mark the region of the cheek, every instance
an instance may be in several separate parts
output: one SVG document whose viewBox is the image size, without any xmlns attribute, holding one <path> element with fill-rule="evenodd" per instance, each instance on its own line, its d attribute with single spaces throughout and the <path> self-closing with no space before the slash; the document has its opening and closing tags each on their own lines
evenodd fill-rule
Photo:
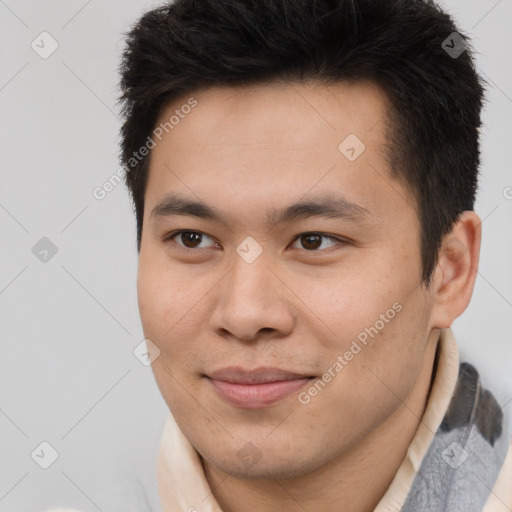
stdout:
<svg viewBox="0 0 512 512">
<path fill-rule="evenodd" d="M 404 399 L 411 391 L 419 377 L 423 361 L 425 346 L 430 331 L 429 320 L 429 307 L 420 295 L 405 295 L 397 295 L 398 300 L 394 302 L 391 308 L 382 310 L 383 316 L 370 321 L 370 327 L 365 326 L 362 333 L 366 343 L 362 348 L 359 361 L 351 368 L 346 368 L 351 372 L 360 372 L 360 376 L 365 375 L 369 387 L 379 390 L 380 400 L 388 399 L 392 402 L 398 397 Z"/>
<path fill-rule="evenodd" d="M 193 348 L 193 344 L 199 337 L 194 335 L 196 326 L 192 323 L 197 315 L 193 307 L 197 302 L 193 289 L 183 286 L 175 272 L 170 272 L 169 268 L 159 266 L 153 263 L 145 267 L 143 259 L 139 264 L 139 272 L 137 282 L 137 292 L 140 316 L 145 337 L 152 341 L 160 349 L 160 354 L 153 362 L 151 366 L 155 379 L 161 394 L 170 409 L 179 413 L 189 402 L 190 396 L 182 390 L 184 386 L 190 391 L 193 383 L 194 354 L 198 353 Z"/>
<path fill-rule="evenodd" d="M 339 356 L 343 357 L 343 374 L 349 379 L 355 381 L 366 377 L 370 382 L 376 378 L 369 369 L 401 387 L 409 387 L 421 363 L 425 343 L 428 333 L 429 305 L 419 288 L 411 294 L 414 287 L 415 273 L 390 273 L 388 265 L 383 265 L 379 268 L 375 265 L 366 272 L 353 273 L 345 279 L 333 280 L 326 286 L 312 288 L 311 304 L 319 319 L 314 321 L 318 328 L 317 339 L 321 342 L 324 353 L 323 361 L 327 368 L 333 365 Z"/>
<path fill-rule="evenodd" d="M 311 282 L 311 293 L 308 297 L 304 297 L 304 302 L 311 305 L 311 309 L 316 315 L 315 323 L 326 332 L 321 338 L 325 348 L 329 351 L 343 349 L 345 344 L 359 337 L 363 342 L 369 328 L 374 332 L 375 323 L 379 332 L 384 332 L 388 330 L 388 326 L 398 314 L 399 306 L 392 307 L 401 296 L 400 290 L 397 284 L 377 280 L 368 272 L 366 276 L 353 275 L 338 280 L 332 279 L 321 286 L 317 283 Z"/>
<path fill-rule="evenodd" d="M 140 258 L 137 285 L 139 311 L 145 337 L 151 340 L 160 349 L 160 355 L 152 365 L 154 374 L 160 387 L 165 386 L 167 391 L 161 390 L 164 397 L 175 394 L 179 385 L 171 376 L 176 376 L 181 383 L 187 381 L 191 386 L 198 375 L 198 360 L 205 357 L 203 346 L 205 342 L 204 327 L 208 304 L 205 295 L 212 287 L 211 278 L 192 278 L 181 267 L 164 262 L 160 263 L 156 254 L 154 258 Z"/>
<path fill-rule="evenodd" d="M 157 258 L 147 258 L 139 260 L 139 269 L 137 281 L 137 290 L 139 310 L 145 333 L 150 334 L 162 343 L 164 339 L 176 337 L 175 333 L 187 328 L 194 316 L 194 309 L 198 304 L 200 297 L 204 292 L 204 288 L 199 289 L 196 281 L 184 278 L 176 267 L 160 263 Z M 146 265 L 146 260 L 152 261 Z"/>
</svg>

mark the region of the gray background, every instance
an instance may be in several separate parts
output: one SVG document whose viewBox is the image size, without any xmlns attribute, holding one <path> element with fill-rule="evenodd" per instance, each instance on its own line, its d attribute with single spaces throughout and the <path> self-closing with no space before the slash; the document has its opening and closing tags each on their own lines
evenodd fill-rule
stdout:
<svg viewBox="0 0 512 512">
<path fill-rule="evenodd" d="M 0 171 L 0 323 L 1 329 L 0 374 L 0 511 L 42 510 L 53 505 L 73 506 L 84 511 L 159 511 L 155 477 L 156 452 L 167 411 L 150 371 L 132 353 L 143 339 L 136 301 L 136 270 L 135 221 L 124 185 L 120 184 L 100 202 L 91 192 L 117 172 L 118 114 L 116 106 L 119 56 L 122 48 L 122 34 L 143 12 L 161 2 L 80 0 L 56 1 L 0 0 L 0 45 L 3 54 L 0 69 Z M 484 220 L 480 271 L 471 305 L 453 327 L 463 351 L 497 375 L 510 373 L 511 358 L 512 268 L 512 198 L 512 174 L 510 168 L 512 145 L 512 30 L 512 0 L 451 0 L 443 3 L 473 40 L 479 70 L 490 83 L 482 133 L 482 177 L 476 210 Z M 39 467 L 30 455 L 45 440 L 57 450 L 59 458 L 46 470 Z M 47 59 L 41 58 L 30 45 L 45 30 L 58 42 L 59 48 Z M 43 263 L 31 249 L 46 236 L 58 250 Z"/>
</svg>

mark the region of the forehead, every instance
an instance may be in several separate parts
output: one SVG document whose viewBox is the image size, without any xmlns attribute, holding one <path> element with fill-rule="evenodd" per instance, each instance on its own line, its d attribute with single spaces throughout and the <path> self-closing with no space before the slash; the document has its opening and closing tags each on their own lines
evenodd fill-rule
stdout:
<svg viewBox="0 0 512 512">
<path fill-rule="evenodd" d="M 306 83 L 273 83 L 258 85 L 229 87 L 225 86 L 211 86 L 180 97 L 166 105 L 162 110 L 157 124 L 163 124 L 193 96 L 197 104 L 189 113 L 181 116 L 179 122 L 172 130 L 174 140 L 192 136 L 207 145 L 232 145 L 243 142 L 268 144 L 293 143 L 297 145 L 312 146 L 320 136 L 330 135 L 334 142 L 345 133 L 357 133 L 368 139 L 368 143 L 375 142 L 382 135 L 388 104 L 387 96 L 376 83 L 369 81 L 342 81 L 329 85 L 311 81 Z M 297 125 L 297 120 L 304 121 Z M 192 128 L 193 134 L 187 129 Z"/>
<path fill-rule="evenodd" d="M 386 156 L 387 146 L 385 131 L 388 102 L 384 91 L 373 82 L 343 82 L 334 84 L 304 83 L 272 84 L 244 87 L 210 87 L 184 95 L 168 104 L 161 112 L 157 125 L 163 126 L 173 116 L 175 121 L 152 150 L 146 200 L 153 207 L 167 193 L 173 191 L 185 192 L 189 198 L 200 198 L 219 208 L 225 203 L 255 211 L 258 205 L 276 206 L 279 198 L 296 200 L 312 193 L 336 191 L 373 213 L 373 207 L 384 208 L 389 206 L 377 201 L 379 195 L 393 196 L 388 199 L 396 204 L 401 186 L 391 178 Z M 402 190 L 402 199 L 407 200 L 407 193 Z M 213 197 L 214 201 L 206 201 L 207 197 Z M 183 107 L 194 103 L 194 108 Z"/>
</svg>

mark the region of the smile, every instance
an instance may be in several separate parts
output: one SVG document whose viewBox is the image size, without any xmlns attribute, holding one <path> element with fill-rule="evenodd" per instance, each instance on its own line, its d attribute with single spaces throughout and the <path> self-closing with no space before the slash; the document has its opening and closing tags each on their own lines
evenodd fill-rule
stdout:
<svg viewBox="0 0 512 512">
<path fill-rule="evenodd" d="M 254 409 L 263 408 L 271 405 L 298 391 L 315 377 L 275 368 L 260 368 L 252 370 L 247 370 L 231 367 L 216 371 L 206 376 L 217 394 L 225 401 L 237 407 L 248 409 Z"/>
</svg>

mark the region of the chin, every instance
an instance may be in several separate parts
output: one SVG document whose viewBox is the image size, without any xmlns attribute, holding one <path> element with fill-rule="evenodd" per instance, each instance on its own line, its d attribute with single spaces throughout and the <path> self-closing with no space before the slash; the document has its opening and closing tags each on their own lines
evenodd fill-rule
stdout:
<svg viewBox="0 0 512 512">
<path fill-rule="evenodd" d="M 261 441 L 248 442 L 235 440 L 235 446 L 225 446 L 216 445 L 213 449 L 199 450 L 202 457 L 212 466 L 225 473 L 237 478 L 252 479 L 284 479 L 304 476 L 327 464 L 334 455 L 330 453 L 321 453 L 326 447 L 319 446 L 317 452 L 312 445 L 302 445 L 298 443 L 293 443 L 293 449 L 288 446 L 271 443 L 263 437 Z M 287 435 L 287 439 L 293 441 L 291 437 Z"/>
<path fill-rule="evenodd" d="M 304 461 L 291 460 L 285 461 L 265 460 L 263 456 L 260 460 L 254 464 L 242 462 L 236 457 L 230 461 L 223 460 L 220 464 L 217 460 L 209 460 L 210 464 L 225 473 L 236 478 L 261 480 L 276 479 L 282 479 L 293 478 L 305 475 L 316 469 L 316 465 L 304 463 Z M 275 453 L 270 452 L 268 457 L 275 457 Z"/>
</svg>

